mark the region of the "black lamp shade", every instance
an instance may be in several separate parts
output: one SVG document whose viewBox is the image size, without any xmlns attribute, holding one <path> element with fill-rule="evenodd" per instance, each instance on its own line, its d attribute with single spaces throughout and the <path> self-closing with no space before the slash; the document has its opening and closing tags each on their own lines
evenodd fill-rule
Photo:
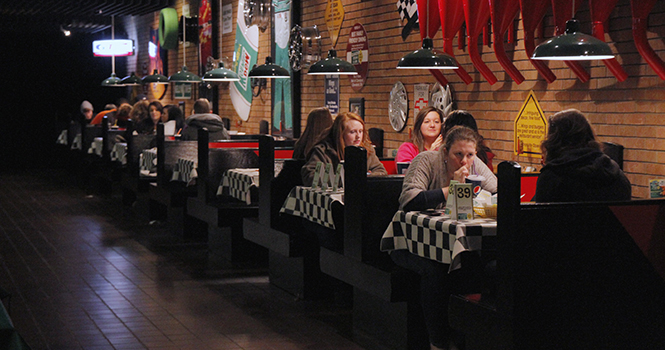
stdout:
<svg viewBox="0 0 665 350">
<path fill-rule="evenodd" d="M 267 56 L 265 62 L 265 64 L 255 67 L 249 72 L 248 76 L 251 78 L 265 78 L 269 79 L 276 78 L 290 78 L 290 74 L 288 70 L 278 65 L 273 64 L 270 56 Z"/>
<path fill-rule="evenodd" d="M 110 77 L 104 80 L 101 84 L 102 86 L 107 87 L 122 87 L 125 86 L 121 84 L 121 79 L 118 78 L 115 74 L 116 73 L 112 73 Z"/>
<path fill-rule="evenodd" d="M 445 54 L 438 54 L 432 50 L 433 43 L 431 38 L 424 38 L 422 44 L 422 48 L 414 51 L 402 57 L 398 63 L 396 69 L 458 69 L 459 67 L 456 61 L 452 56 Z"/>
<path fill-rule="evenodd" d="M 228 81 L 226 82 L 235 81 L 239 81 L 238 75 L 234 72 L 228 69 L 224 68 L 223 62 L 219 62 L 219 67 L 211 70 L 205 73 L 202 79 L 207 82 L 221 82 Z"/>
<path fill-rule="evenodd" d="M 188 71 L 186 66 L 182 66 L 182 70 L 170 76 L 168 79 L 169 82 L 178 82 L 195 83 L 199 83 L 203 80 L 198 76 Z"/>
<path fill-rule="evenodd" d="M 313 64 L 309 69 L 308 74 L 311 75 L 354 75 L 358 74 L 354 66 L 345 60 L 339 59 L 336 56 L 336 51 L 332 48 L 328 53 L 328 57 Z"/>
<path fill-rule="evenodd" d="M 141 79 L 144 84 L 150 84 L 154 83 L 159 84 L 168 84 L 168 77 L 165 76 L 158 73 L 157 69 L 153 70 L 153 74 L 145 76 Z"/>
<path fill-rule="evenodd" d="M 138 86 L 142 84 L 142 80 L 137 76 L 136 76 L 135 72 L 132 72 L 131 75 L 126 77 L 121 80 L 121 84 L 125 86 Z"/>
<path fill-rule="evenodd" d="M 608 44 L 590 35 L 587 35 L 580 32 L 580 24 L 576 19 L 572 19 L 566 22 L 566 30 L 564 34 L 553 38 L 536 47 L 533 54 L 532 59 L 539 60 L 566 60 L 570 61 L 581 60 L 601 60 L 615 58 Z"/>
</svg>

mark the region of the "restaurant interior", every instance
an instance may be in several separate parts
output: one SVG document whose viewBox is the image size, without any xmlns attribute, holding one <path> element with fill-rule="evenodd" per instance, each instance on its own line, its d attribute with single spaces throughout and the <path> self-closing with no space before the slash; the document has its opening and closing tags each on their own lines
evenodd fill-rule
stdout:
<svg viewBox="0 0 665 350">
<path fill-rule="evenodd" d="M 665 96 L 665 2 L 653 0 L 145 0 L 27 1 L 0 3 L 0 60 L 6 83 L 2 88 L 4 136 L 0 144 L 0 348 L 18 349 L 440 349 L 429 342 L 422 302 L 421 276 L 391 261 L 392 251 L 401 249 L 445 265 L 453 276 L 471 271 L 474 289 L 450 295 L 446 320 L 460 339 L 444 349 L 665 349 Z M 450 220 L 451 211 L 404 212 L 398 203 L 405 176 L 395 159 L 400 145 L 413 139 L 415 116 L 427 105 L 446 112 L 463 109 L 473 115 L 485 145 L 491 150 L 490 166 L 499 184 L 492 205 L 470 211 L 470 222 Z M 584 114 L 604 149 L 630 182 L 631 200 L 608 203 L 533 203 L 544 155 L 540 147 L 553 113 L 575 108 Z M 300 171 L 303 162 L 292 158 L 295 143 L 307 126 L 309 112 L 325 106 L 333 116 L 350 111 L 361 117 L 373 150 L 349 149 L 340 167 L 321 171 L 327 185 L 302 186 Z M 181 140 L 180 131 L 160 122 L 149 136 L 130 132 L 138 125 L 103 122 L 94 126 L 81 122 L 81 103 L 88 100 L 97 115 L 109 103 L 146 101 L 176 106 L 188 117 L 199 99 L 207 99 L 230 133 L 230 140 L 216 140 L 200 129 L 195 140 Z M 389 175 L 369 176 L 365 163 L 375 153 Z M 311 232 L 337 234 L 339 246 L 318 245 Z"/>
</svg>

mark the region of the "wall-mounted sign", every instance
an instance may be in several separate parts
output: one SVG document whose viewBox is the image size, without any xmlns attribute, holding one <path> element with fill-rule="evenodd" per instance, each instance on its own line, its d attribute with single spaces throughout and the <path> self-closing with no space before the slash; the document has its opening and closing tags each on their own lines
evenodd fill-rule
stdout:
<svg viewBox="0 0 665 350">
<path fill-rule="evenodd" d="M 339 93 L 340 95 L 339 86 L 339 76 L 335 75 L 326 75 L 324 81 L 325 79 L 325 105 L 329 110 L 331 114 L 335 115 L 339 113 Z"/>
<path fill-rule="evenodd" d="M 356 91 L 360 91 L 365 84 L 367 78 L 369 61 L 368 38 L 367 34 L 362 24 L 356 23 L 351 29 L 347 46 L 347 61 L 351 63 L 357 70 L 358 74 L 349 76 L 351 87 Z"/>
<path fill-rule="evenodd" d="M 415 84 L 414 87 L 414 116 L 417 116 L 421 109 L 428 106 L 429 102 L 429 84 Z"/>
<path fill-rule="evenodd" d="M 514 153 L 517 155 L 532 157 L 537 157 L 541 156 L 541 150 L 540 148 L 541 142 L 546 136 L 548 128 L 548 124 L 543 112 L 533 91 L 530 91 L 528 96 L 517 116 L 514 122 Z"/>
<path fill-rule="evenodd" d="M 231 4 L 227 4 L 222 6 L 222 34 L 226 34 L 231 33 L 233 29 L 232 27 L 233 5 Z"/>
<path fill-rule="evenodd" d="M 328 2 L 325 11 L 325 21 L 328 28 L 329 34 L 331 38 L 332 43 L 332 47 L 335 47 L 339 34 L 343 20 L 345 12 L 341 0 L 328 0 Z"/>
<path fill-rule="evenodd" d="M 93 41 L 93 52 L 94 56 L 99 57 L 124 56 L 130 56 L 134 54 L 134 45 L 133 40 L 129 39 L 118 39 L 114 40 L 97 40 Z"/>
</svg>

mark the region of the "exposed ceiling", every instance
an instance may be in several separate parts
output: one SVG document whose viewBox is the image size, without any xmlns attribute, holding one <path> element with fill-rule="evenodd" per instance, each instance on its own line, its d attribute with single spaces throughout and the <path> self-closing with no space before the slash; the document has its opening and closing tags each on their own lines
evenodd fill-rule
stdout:
<svg viewBox="0 0 665 350">
<path fill-rule="evenodd" d="M 34 0 L 2 0 L 0 4 L 0 33 L 15 31 L 39 31 L 56 29 L 60 27 L 76 32 L 94 33 L 111 27 L 111 16 L 127 16 L 144 15 L 173 5 L 174 0 Z"/>
</svg>

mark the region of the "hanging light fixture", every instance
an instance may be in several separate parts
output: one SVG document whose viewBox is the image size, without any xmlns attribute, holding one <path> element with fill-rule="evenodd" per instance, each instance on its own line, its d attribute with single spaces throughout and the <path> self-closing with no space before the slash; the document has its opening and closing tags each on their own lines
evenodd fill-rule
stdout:
<svg viewBox="0 0 665 350">
<path fill-rule="evenodd" d="M 429 0 L 427 1 L 426 26 L 426 36 L 422 41 L 422 48 L 409 53 L 401 58 L 398 63 L 396 69 L 458 69 L 459 67 L 453 57 L 447 54 L 438 54 L 433 51 L 433 41 L 429 36 Z"/>
<path fill-rule="evenodd" d="M 239 81 L 239 78 L 237 74 L 231 70 L 225 68 L 223 63 L 220 59 L 218 68 L 213 69 L 205 73 L 202 80 L 208 82 L 228 82 Z"/>
<path fill-rule="evenodd" d="M 328 57 L 311 65 L 307 74 L 310 75 L 356 75 L 358 73 L 354 66 L 347 61 L 337 58 L 337 54 L 335 48 L 337 42 L 338 36 L 333 39 L 331 35 L 332 43 L 332 47 L 328 52 Z M 342 21 L 340 20 L 339 26 L 341 27 Z"/>
<path fill-rule="evenodd" d="M 549 40 L 537 46 L 531 58 L 535 60 L 564 60 L 568 61 L 585 60 L 603 60 L 610 59 L 615 57 L 609 45 L 603 41 L 596 38 L 590 35 L 585 34 L 580 31 L 580 24 L 575 17 L 575 1 L 573 0 L 572 12 L 572 18 L 566 22 L 566 28 L 565 33 Z"/>
<path fill-rule="evenodd" d="M 290 74 L 288 70 L 279 65 L 273 64 L 270 56 L 266 56 L 265 64 L 255 67 L 249 72 L 248 77 L 253 78 L 265 78 L 269 79 L 276 78 L 290 78 Z"/>
<path fill-rule="evenodd" d="M 106 87 L 124 87 L 121 82 L 121 79 L 116 76 L 115 71 L 115 55 L 113 54 L 111 55 L 112 61 L 112 73 L 110 77 L 102 81 L 101 86 Z M 111 31 L 112 29 L 112 40 L 114 40 L 114 16 L 111 16 L 112 26 Z"/>
<path fill-rule="evenodd" d="M 136 76 L 135 72 L 132 72 L 131 75 L 130 75 L 126 77 L 121 80 L 121 84 L 125 86 L 138 86 L 142 84 L 142 79 L 137 76 Z"/>
<path fill-rule="evenodd" d="M 167 77 L 163 75 L 159 74 L 157 69 L 154 69 L 153 74 L 145 76 L 141 79 L 143 84 L 168 84 L 168 77 Z"/>
<path fill-rule="evenodd" d="M 175 82 L 198 83 L 203 80 L 195 74 L 188 71 L 186 65 L 186 51 L 185 47 L 186 37 L 186 18 L 183 10 L 183 46 L 182 44 L 183 52 L 183 65 L 182 69 L 168 78 L 168 82 Z"/>
<path fill-rule="evenodd" d="M 291 78 L 289 71 L 281 66 L 273 63 L 271 57 L 267 55 L 265 62 L 265 64 L 253 67 L 248 74 L 248 77 L 253 78 L 264 78 L 268 79 L 279 78 Z M 273 6 L 271 1 L 270 14 L 270 25 L 272 29 L 272 21 L 273 15 L 272 6 Z"/>
</svg>

